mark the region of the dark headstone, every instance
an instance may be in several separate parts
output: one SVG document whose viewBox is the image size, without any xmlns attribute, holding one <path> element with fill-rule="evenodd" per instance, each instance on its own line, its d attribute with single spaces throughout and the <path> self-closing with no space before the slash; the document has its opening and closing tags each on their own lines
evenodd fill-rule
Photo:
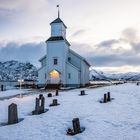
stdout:
<svg viewBox="0 0 140 140">
<path fill-rule="evenodd" d="M 13 124 L 18 123 L 18 118 L 17 105 L 13 103 L 9 105 L 8 110 L 8 124 Z"/>
<path fill-rule="evenodd" d="M 50 106 L 55 106 L 60 105 L 60 103 L 59 105 L 57 99 L 53 99 L 52 105 L 51 103 Z"/>
<path fill-rule="evenodd" d="M 108 92 L 107 95 L 107 101 L 111 101 L 110 96 L 110 92 Z"/>
<path fill-rule="evenodd" d="M 43 94 L 40 94 L 39 97 L 40 100 L 43 96 Z"/>
<path fill-rule="evenodd" d="M 4 91 L 4 85 L 1 85 L 1 91 Z"/>
<path fill-rule="evenodd" d="M 60 95 L 59 94 L 59 91 L 57 89 L 56 91 L 56 96 Z"/>
<path fill-rule="evenodd" d="M 59 104 L 57 102 L 57 99 L 53 99 L 53 104 L 55 105 Z"/>
<path fill-rule="evenodd" d="M 85 95 L 85 90 L 81 90 L 81 94 L 79 95 Z"/>
<path fill-rule="evenodd" d="M 37 98 L 36 97 L 35 109 L 36 110 L 32 111 L 32 115 L 37 115 L 45 112 L 45 99 L 43 95 L 41 95 L 41 99 Z"/>
<path fill-rule="evenodd" d="M 140 83 L 135 84 L 138 86 L 139 84 Z"/>
<path fill-rule="evenodd" d="M 72 120 L 74 133 L 77 134 L 81 132 L 80 125 L 79 118 L 75 118 Z"/>
<path fill-rule="evenodd" d="M 106 103 L 107 101 L 107 96 L 108 95 L 104 94 L 104 98 L 103 102 Z"/>
<path fill-rule="evenodd" d="M 52 97 L 52 93 L 48 93 L 48 97 Z"/>
<path fill-rule="evenodd" d="M 45 111 L 45 99 L 42 95 L 40 102 L 41 100 L 40 113 L 44 113 Z"/>
<path fill-rule="evenodd" d="M 36 99 L 35 105 L 35 109 L 38 113 L 39 111 L 39 107 L 40 101 L 37 97 Z"/>
<path fill-rule="evenodd" d="M 68 128 L 67 133 L 67 135 L 72 135 L 70 136 L 75 135 L 81 133 L 85 130 L 85 127 L 80 127 L 80 123 L 79 118 L 75 118 L 72 120 L 73 128 L 74 129 Z"/>
</svg>

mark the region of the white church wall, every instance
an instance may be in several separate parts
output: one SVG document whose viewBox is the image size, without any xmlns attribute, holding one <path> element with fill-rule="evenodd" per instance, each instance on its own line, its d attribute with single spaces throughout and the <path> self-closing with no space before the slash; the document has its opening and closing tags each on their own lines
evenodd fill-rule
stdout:
<svg viewBox="0 0 140 140">
<path fill-rule="evenodd" d="M 67 64 L 67 85 L 70 86 L 76 86 L 80 85 L 80 80 L 79 71 L 75 68 L 69 64 Z"/>
<path fill-rule="evenodd" d="M 40 85 L 44 85 L 46 82 L 46 78 L 45 80 L 46 75 L 45 77 L 46 70 L 46 66 L 42 67 L 38 70 L 38 84 Z"/>
<path fill-rule="evenodd" d="M 72 50 L 72 52 L 70 51 L 69 57 L 71 57 L 71 58 L 70 62 L 81 70 L 80 77 L 80 84 L 83 86 L 85 86 L 85 84 L 89 83 L 89 66 L 85 63 L 83 59 L 81 59 L 78 55 L 77 57 L 77 53 L 76 55 Z"/>
<path fill-rule="evenodd" d="M 53 70 L 55 69 L 56 70 L 59 72 L 60 72 L 61 76 L 61 80 L 63 83 L 64 85 L 66 82 L 66 63 L 65 65 L 67 58 L 68 52 L 68 48 L 67 44 L 63 41 L 55 41 L 51 42 L 47 42 L 47 74 L 48 80 L 50 80 L 49 77 L 49 73 Z M 54 58 L 57 58 L 58 62 L 57 66 L 56 64 L 55 66 L 53 62 Z"/>
</svg>

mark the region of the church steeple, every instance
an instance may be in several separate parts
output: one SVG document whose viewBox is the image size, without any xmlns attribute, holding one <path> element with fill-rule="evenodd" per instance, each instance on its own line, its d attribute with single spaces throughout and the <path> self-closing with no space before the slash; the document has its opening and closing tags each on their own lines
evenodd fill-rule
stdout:
<svg viewBox="0 0 140 140">
<path fill-rule="evenodd" d="M 53 37 L 61 36 L 65 38 L 66 38 L 66 28 L 67 28 L 63 21 L 60 19 L 60 14 L 59 5 L 57 5 L 58 11 L 58 18 L 53 21 L 50 23 L 51 27 L 51 35 L 52 37 L 55 36 Z"/>
</svg>

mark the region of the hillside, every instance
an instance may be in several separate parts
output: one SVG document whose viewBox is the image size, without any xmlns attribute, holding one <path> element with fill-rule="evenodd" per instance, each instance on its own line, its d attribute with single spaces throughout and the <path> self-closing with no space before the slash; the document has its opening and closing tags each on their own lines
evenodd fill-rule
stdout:
<svg viewBox="0 0 140 140">
<path fill-rule="evenodd" d="M 107 73 L 100 71 L 95 70 L 93 69 L 90 73 L 90 79 L 93 80 L 130 80 L 135 81 L 140 80 L 140 73 L 131 72 L 127 73 L 114 73 L 116 74 Z"/>
<path fill-rule="evenodd" d="M 17 81 L 19 79 L 35 80 L 37 79 L 37 68 L 30 63 L 29 62 L 25 63 L 17 62 L 19 61 L 15 61 L 11 60 L 13 61 L 0 62 L 0 81 Z"/>
</svg>

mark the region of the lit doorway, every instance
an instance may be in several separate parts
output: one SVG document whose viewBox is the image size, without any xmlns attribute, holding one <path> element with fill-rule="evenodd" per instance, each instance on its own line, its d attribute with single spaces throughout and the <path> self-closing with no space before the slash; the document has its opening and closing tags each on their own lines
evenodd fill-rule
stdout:
<svg viewBox="0 0 140 140">
<path fill-rule="evenodd" d="M 54 70 L 53 70 L 49 73 L 50 77 L 50 83 L 53 84 L 59 84 L 60 82 L 60 73 L 58 71 Z"/>
</svg>

